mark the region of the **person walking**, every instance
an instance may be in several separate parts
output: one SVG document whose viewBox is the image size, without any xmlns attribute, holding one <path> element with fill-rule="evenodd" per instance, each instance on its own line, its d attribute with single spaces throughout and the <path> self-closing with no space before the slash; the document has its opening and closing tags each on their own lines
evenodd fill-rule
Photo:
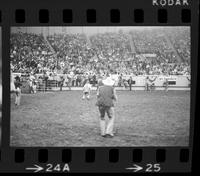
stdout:
<svg viewBox="0 0 200 176">
<path fill-rule="evenodd" d="M 102 80 L 103 85 L 102 83 L 101 87 L 100 85 L 97 91 L 97 102 L 96 104 L 98 107 L 100 115 L 100 126 L 101 136 L 104 137 L 112 137 L 114 136 L 113 131 L 115 117 L 114 112 L 114 101 L 117 101 L 116 90 L 115 92 L 114 85 L 114 80 L 110 77 L 108 77 L 104 80 Z M 108 123 L 106 127 L 106 125 L 105 114 L 107 114 L 108 118 Z"/>
</svg>

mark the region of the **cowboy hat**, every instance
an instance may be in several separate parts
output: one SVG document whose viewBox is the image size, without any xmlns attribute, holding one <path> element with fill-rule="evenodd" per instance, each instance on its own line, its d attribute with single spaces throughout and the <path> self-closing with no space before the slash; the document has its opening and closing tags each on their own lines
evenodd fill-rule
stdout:
<svg viewBox="0 0 200 176">
<path fill-rule="evenodd" d="M 108 77 L 104 80 L 102 80 L 102 83 L 105 85 L 109 86 L 113 86 L 115 83 L 115 81 L 110 77 Z"/>
</svg>

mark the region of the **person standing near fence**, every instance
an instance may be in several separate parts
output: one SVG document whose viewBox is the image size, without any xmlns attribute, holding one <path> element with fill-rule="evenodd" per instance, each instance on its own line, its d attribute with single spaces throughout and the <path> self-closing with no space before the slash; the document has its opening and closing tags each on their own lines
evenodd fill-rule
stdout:
<svg viewBox="0 0 200 176">
<path fill-rule="evenodd" d="M 165 91 L 168 92 L 168 88 L 169 82 L 167 77 L 164 77 L 163 87 L 164 86 L 165 87 Z"/>
<path fill-rule="evenodd" d="M 21 85 L 20 77 L 18 76 L 15 77 L 15 83 L 14 81 L 16 92 L 15 105 L 18 106 L 20 105 L 21 97 L 21 89 L 22 83 Z"/>
<path fill-rule="evenodd" d="M 68 88 L 70 89 L 68 90 L 71 90 L 72 82 L 72 77 L 73 77 L 72 73 L 68 74 L 67 74 L 65 78 L 65 83 L 66 83 Z"/>
<path fill-rule="evenodd" d="M 131 75 L 128 81 L 130 92 L 132 89 L 132 80 L 133 82 L 132 77 Z"/>
<path fill-rule="evenodd" d="M 65 80 L 63 76 L 60 76 L 59 81 L 60 91 L 62 91 L 63 83 L 64 85 L 64 80 Z"/>
<path fill-rule="evenodd" d="M 10 91 L 11 93 L 15 93 L 16 91 L 14 81 L 14 76 L 11 71 L 10 76 Z"/>
<path fill-rule="evenodd" d="M 32 85 L 33 91 L 33 93 L 36 93 L 37 91 L 37 84 L 36 79 L 33 79 Z"/>
<path fill-rule="evenodd" d="M 100 115 L 100 126 L 101 136 L 104 137 L 112 137 L 114 136 L 113 131 L 115 117 L 114 112 L 114 101 L 117 101 L 117 98 L 116 93 L 114 88 L 114 84 L 115 82 L 110 78 L 112 77 L 108 77 L 104 80 L 102 80 L 103 85 L 99 86 L 98 90 L 97 91 L 97 101 L 96 105 L 98 106 Z M 108 123 L 106 128 L 105 113 L 107 113 L 108 117 Z"/>
<path fill-rule="evenodd" d="M 47 91 L 48 85 L 48 76 L 46 72 L 45 72 L 43 77 L 44 81 L 44 91 Z"/>
<path fill-rule="evenodd" d="M 29 85 L 29 93 L 34 93 L 33 90 L 33 81 L 31 77 L 29 77 L 28 81 L 27 81 Z"/>
</svg>

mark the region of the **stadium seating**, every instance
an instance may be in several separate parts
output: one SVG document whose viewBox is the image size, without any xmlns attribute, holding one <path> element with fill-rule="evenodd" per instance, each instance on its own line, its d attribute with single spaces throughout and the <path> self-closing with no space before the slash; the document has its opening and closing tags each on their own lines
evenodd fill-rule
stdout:
<svg viewBox="0 0 200 176">
<path fill-rule="evenodd" d="M 180 28 L 175 30 L 172 28 L 167 29 L 163 28 L 158 30 L 154 29 L 148 30 L 134 30 L 127 32 L 122 31 L 116 32 L 99 33 L 88 36 L 85 34 L 57 34 L 45 36 L 29 33 L 24 33 L 20 32 L 11 34 L 11 46 L 10 50 L 11 68 L 13 72 L 28 73 L 36 74 L 41 73 L 66 74 L 73 73 L 73 79 L 80 79 L 92 77 L 94 74 L 96 76 L 108 73 L 112 73 L 121 75 L 141 75 L 152 74 L 161 75 L 165 74 L 174 75 L 190 75 L 190 37 L 188 29 Z"/>
</svg>

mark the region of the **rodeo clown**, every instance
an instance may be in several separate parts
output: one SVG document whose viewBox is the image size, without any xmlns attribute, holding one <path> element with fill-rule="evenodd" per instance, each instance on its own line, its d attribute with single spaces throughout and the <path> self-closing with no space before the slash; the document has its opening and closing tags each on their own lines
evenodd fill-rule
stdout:
<svg viewBox="0 0 200 176">
<path fill-rule="evenodd" d="M 102 80 L 102 85 L 100 85 L 97 91 L 97 101 L 96 105 L 98 106 L 100 115 L 100 124 L 101 136 L 104 137 L 112 137 L 114 136 L 113 131 L 115 117 L 114 112 L 114 101 L 118 101 L 117 100 L 116 92 L 114 88 L 115 81 L 110 77 L 105 78 L 107 79 Z M 108 119 L 108 123 L 106 127 L 105 113 L 107 113 Z"/>
</svg>

